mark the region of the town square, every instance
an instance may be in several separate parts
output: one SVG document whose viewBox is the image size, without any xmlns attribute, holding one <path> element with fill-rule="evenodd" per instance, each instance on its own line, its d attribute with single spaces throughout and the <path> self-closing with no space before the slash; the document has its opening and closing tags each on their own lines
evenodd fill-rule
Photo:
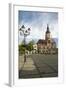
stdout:
<svg viewBox="0 0 66 90">
<path fill-rule="evenodd" d="M 19 79 L 26 78 L 41 78 L 54 77 L 58 77 L 58 29 L 57 31 L 58 27 L 58 15 L 57 13 L 45 12 L 37 12 L 23 11 L 19 11 L 19 38 L 18 36 L 19 42 L 18 48 L 19 52 L 18 61 L 18 65 Z M 40 21 L 42 22 L 37 22 Z M 46 19 L 45 17 L 46 15 Z M 37 18 L 38 16 L 38 20 Z"/>
</svg>

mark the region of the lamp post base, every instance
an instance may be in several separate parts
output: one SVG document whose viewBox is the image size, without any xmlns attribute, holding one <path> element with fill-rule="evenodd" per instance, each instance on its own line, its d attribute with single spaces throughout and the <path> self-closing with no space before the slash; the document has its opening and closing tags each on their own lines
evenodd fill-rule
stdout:
<svg viewBox="0 0 66 90">
<path fill-rule="evenodd" d="M 24 64 L 26 61 L 26 55 L 24 55 Z"/>
</svg>

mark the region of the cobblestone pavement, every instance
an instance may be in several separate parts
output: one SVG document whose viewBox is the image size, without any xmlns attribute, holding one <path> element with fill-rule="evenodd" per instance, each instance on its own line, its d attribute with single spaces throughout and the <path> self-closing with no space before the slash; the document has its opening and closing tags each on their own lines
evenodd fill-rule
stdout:
<svg viewBox="0 0 66 90">
<path fill-rule="evenodd" d="M 37 54 L 34 54 L 26 56 L 27 58 L 26 62 L 24 64 L 24 56 L 22 55 L 23 56 L 19 56 L 19 78 L 34 78 L 47 77 L 57 77 L 58 75 L 58 55 L 51 55 Z"/>
</svg>

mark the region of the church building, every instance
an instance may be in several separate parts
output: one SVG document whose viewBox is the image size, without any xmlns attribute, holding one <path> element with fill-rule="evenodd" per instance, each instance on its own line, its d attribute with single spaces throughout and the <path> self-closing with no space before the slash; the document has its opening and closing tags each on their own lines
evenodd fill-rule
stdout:
<svg viewBox="0 0 66 90">
<path fill-rule="evenodd" d="M 54 53 L 55 52 L 56 48 L 56 43 L 53 39 L 52 37 L 51 39 L 51 33 L 49 29 L 49 25 L 47 23 L 47 29 L 45 33 L 45 39 L 39 39 L 37 43 L 38 52 L 43 53 L 51 53 L 53 49 Z"/>
</svg>

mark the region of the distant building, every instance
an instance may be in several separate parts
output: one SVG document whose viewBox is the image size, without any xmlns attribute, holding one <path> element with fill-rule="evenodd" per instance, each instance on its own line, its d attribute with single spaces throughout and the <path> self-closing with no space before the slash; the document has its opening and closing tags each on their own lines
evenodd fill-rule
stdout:
<svg viewBox="0 0 66 90">
<path fill-rule="evenodd" d="M 33 53 L 37 53 L 37 44 L 34 44 L 33 47 Z"/>
<path fill-rule="evenodd" d="M 37 44 L 34 44 L 33 47 L 34 50 L 37 50 Z"/>
<path fill-rule="evenodd" d="M 47 24 L 47 29 L 45 35 L 45 40 L 43 39 L 39 39 L 37 43 L 37 46 L 38 52 L 43 53 L 49 53 L 53 52 L 53 54 L 56 50 L 56 43 L 51 37 L 51 33 L 49 29 L 49 26 Z"/>
</svg>

